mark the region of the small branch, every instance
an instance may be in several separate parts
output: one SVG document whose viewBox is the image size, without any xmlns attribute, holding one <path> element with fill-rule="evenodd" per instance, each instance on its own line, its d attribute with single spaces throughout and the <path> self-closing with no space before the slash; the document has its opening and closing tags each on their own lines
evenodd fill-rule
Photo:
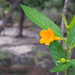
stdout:
<svg viewBox="0 0 75 75">
<path fill-rule="evenodd" d="M 21 7 L 19 9 L 20 15 L 19 28 L 19 32 L 18 37 L 22 37 L 21 38 L 23 37 L 22 31 L 23 33 L 23 27 L 24 17 L 24 13 Z M 21 4 L 23 4 L 23 0 L 21 0 Z"/>
<path fill-rule="evenodd" d="M 68 1 L 70 0 L 65 0 L 64 6 L 63 9 L 63 14 L 66 16 L 68 5 Z M 61 22 L 61 28 L 62 34 L 64 37 L 64 33 L 65 29 L 63 19 Z M 61 41 L 62 46 L 63 44 L 63 42 Z"/>
</svg>

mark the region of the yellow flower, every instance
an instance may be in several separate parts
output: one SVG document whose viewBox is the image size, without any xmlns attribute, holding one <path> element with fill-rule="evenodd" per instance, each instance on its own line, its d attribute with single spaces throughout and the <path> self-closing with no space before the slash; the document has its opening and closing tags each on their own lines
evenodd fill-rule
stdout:
<svg viewBox="0 0 75 75">
<path fill-rule="evenodd" d="M 54 36 L 54 31 L 53 33 L 52 29 L 48 28 L 48 30 L 42 30 L 40 31 L 40 35 L 42 38 L 41 37 L 40 42 L 41 44 L 45 43 L 45 45 L 48 45 L 55 40 L 60 40 L 60 37 L 58 37 Z"/>
<path fill-rule="evenodd" d="M 66 59 L 64 58 L 62 58 L 61 57 L 60 62 L 65 63 L 66 61 Z"/>
</svg>

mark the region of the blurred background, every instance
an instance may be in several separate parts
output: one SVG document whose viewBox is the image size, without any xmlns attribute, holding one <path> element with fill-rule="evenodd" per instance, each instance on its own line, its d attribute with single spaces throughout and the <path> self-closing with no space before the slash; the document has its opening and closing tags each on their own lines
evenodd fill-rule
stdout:
<svg viewBox="0 0 75 75">
<path fill-rule="evenodd" d="M 42 28 L 40 28 L 28 19 L 22 10 L 20 6 L 20 4 L 23 4 L 32 8 L 39 11 L 40 12 L 44 14 L 53 21 L 60 27 L 61 25 L 61 17 L 60 13 L 62 13 L 63 8 L 65 0 L 0 0 L 0 75 L 32 75 L 56 75 L 56 73 L 50 73 L 49 70 L 55 65 L 49 52 L 48 47 L 44 45 L 39 43 L 39 39 L 40 39 L 39 33 L 41 29 Z M 69 0 L 68 5 L 67 13 L 66 17 L 68 21 L 68 25 L 70 21 L 71 20 L 75 13 L 75 0 Z M 72 54 L 72 58 L 75 58 L 74 54 L 73 56 Z M 62 73 L 60 74 L 62 75 Z"/>
</svg>

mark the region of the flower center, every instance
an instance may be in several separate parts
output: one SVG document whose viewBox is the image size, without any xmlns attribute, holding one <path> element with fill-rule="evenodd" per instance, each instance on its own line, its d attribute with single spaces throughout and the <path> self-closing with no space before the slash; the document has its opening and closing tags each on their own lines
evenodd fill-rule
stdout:
<svg viewBox="0 0 75 75">
<path fill-rule="evenodd" d="M 53 41 L 53 37 L 50 37 L 49 41 L 52 42 Z"/>
</svg>

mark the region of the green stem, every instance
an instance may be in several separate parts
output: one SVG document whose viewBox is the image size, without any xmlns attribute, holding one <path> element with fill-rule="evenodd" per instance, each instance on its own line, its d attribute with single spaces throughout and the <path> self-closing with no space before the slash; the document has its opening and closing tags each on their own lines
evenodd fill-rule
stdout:
<svg viewBox="0 0 75 75">
<path fill-rule="evenodd" d="M 65 75 L 68 75 L 68 70 L 69 69 L 65 70 Z"/>
<path fill-rule="evenodd" d="M 68 39 L 66 42 L 66 55 L 67 59 L 66 57 L 67 61 L 69 58 L 69 54 L 68 43 Z M 69 69 L 65 70 L 65 75 L 68 75 L 68 70 Z M 68 31 L 67 34 L 68 35 Z M 68 37 L 69 36 L 67 36 L 67 37 Z"/>
<path fill-rule="evenodd" d="M 67 41 L 66 44 L 66 53 L 67 59 L 68 61 L 69 54 L 68 43 Z"/>
</svg>

